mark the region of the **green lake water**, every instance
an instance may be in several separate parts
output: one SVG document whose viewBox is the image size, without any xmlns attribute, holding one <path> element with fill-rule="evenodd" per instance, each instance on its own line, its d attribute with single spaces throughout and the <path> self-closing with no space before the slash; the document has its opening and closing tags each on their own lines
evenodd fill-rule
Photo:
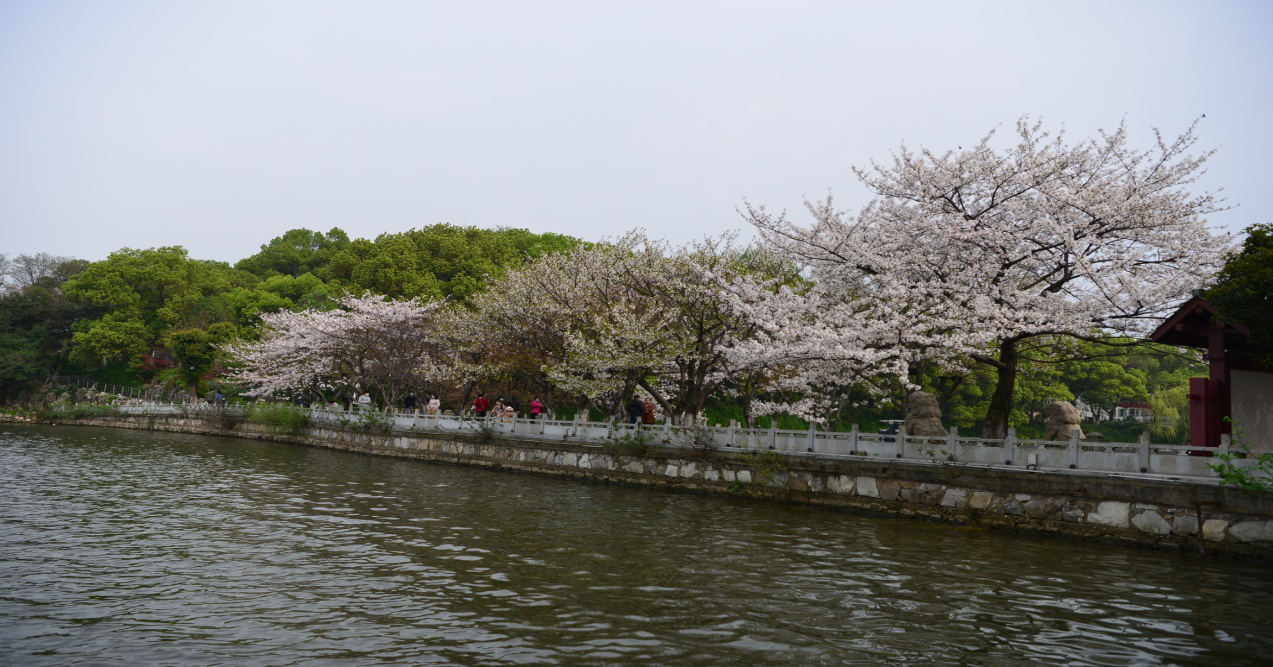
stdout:
<svg viewBox="0 0 1273 667">
<path fill-rule="evenodd" d="M 0 425 L 0 665 L 366 665 L 370 664 L 543 665 L 810 665 L 877 664 L 1258 665 L 1273 662 L 1273 573 L 1268 562 L 1193 555 L 710 496 L 490 471 L 243 440 L 107 429 Z"/>
</svg>

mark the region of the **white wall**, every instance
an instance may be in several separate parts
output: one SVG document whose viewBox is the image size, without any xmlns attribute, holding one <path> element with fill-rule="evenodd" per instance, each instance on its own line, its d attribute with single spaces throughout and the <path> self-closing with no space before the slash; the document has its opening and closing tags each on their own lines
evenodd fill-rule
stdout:
<svg viewBox="0 0 1273 667">
<path fill-rule="evenodd" d="M 1273 373 L 1266 373 L 1250 371 L 1230 370 L 1232 415 L 1235 424 L 1245 437 L 1245 442 L 1253 452 L 1273 452 Z"/>
</svg>

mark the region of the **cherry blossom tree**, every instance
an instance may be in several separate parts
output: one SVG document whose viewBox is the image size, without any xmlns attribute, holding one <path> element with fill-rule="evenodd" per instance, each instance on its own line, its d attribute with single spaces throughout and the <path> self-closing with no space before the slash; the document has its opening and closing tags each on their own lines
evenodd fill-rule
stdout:
<svg viewBox="0 0 1273 667">
<path fill-rule="evenodd" d="M 1222 209 L 1215 193 L 1192 190 L 1212 151 L 1194 154 L 1196 123 L 1174 140 L 1155 131 L 1156 146 L 1144 151 L 1130 146 L 1126 127 L 1071 144 L 1062 132 L 1053 135 L 1025 116 L 1016 123 L 1015 143 L 996 149 L 993 131 L 971 148 L 940 153 L 902 148 L 889 164 L 854 169 L 876 198 L 856 215 L 835 209 L 832 200 L 806 203 L 814 221 L 807 227 L 749 204 L 744 213 L 771 246 L 805 266 L 816 286 L 807 292 L 775 291 L 760 310 L 772 356 L 805 364 L 806 379 L 813 385 L 840 377 L 894 376 L 913 387 L 916 364 L 933 361 L 956 369 L 964 358 L 993 367 L 998 382 L 982 427 L 985 438 L 1006 435 L 1021 343 L 1040 336 L 1061 335 L 1090 338 L 1095 330 L 1115 335 L 1144 334 L 1216 271 L 1229 240 L 1210 231 L 1205 216 Z"/>
<path fill-rule="evenodd" d="M 515 372 L 538 375 L 539 381 L 559 392 L 579 396 L 607 412 L 638 386 L 654 398 L 663 413 L 675 421 L 701 412 L 704 402 L 730 379 L 732 367 L 725 352 L 737 341 L 750 335 L 751 326 L 747 312 L 735 309 L 718 285 L 740 279 L 757 255 L 736 246 L 732 238 L 706 239 L 677 249 L 634 232 L 616 240 L 543 257 L 511 272 L 488 292 L 475 299 L 468 337 L 491 353 L 476 372 Z"/>
<path fill-rule="evenodd" d="M 632 390 L 637 378 L 667 357 L 659 330 L 664 322 L 663 311 L 647 296 L 650 282 L 660 279 L 661 250 L 638 234 L 631 234 L 611 243 L 603 243 L 541 257 L 511 272 L 473 300 L 470 316 L 462 331 L 477 362 L 468 368 L 473 379 L 487 379 L 499 374 L 515 374 L 541 386 L 551 407 L 553 390 L 582 397 L 605 410 L 613 406 L 605 404 Z"/>
<path fill-rule="evenodd" d="M 763 284 L 767 278 L 778 282 L 790 277 L 783 263 L 762 250 L 737 246 L 734 235 L 705 238 L 668 251 L 659 279 L 647 283 L 648 296 L 661 306 L 668 354 L 662 366 L 639 378 L 638 382 L 675 421 L 700 414 L 708 398 L 725 391 L 737 394 L 742 400 L 745 418 L 750 422 L 753 396 L 767 389 L 776 377 L 766 365 L 754 363 L 753 358 L 733 353 L 738 345 L 754 338 L 758 327 L 749 308 L 737 308 L 725 286 Z"/>
<path fill-rule="evenodd" d="M 418 391 L 439 374 L 439 362 L 449 354 L 433 335 L 433 321 L 441 304 L 407 300 L 388 301 L 376 295 L 342 297 L 337 309 L 271 313 L 262 316 L 263 335 L 256 341 L 236 344 L 228 349 L 237 365 L 230 377 L 248 388 L 249 396 L 278 396 L 310 391 L 351 397 L 361 390 L 370 392 L 391 405 L 408 391 Z"/>
</svg>

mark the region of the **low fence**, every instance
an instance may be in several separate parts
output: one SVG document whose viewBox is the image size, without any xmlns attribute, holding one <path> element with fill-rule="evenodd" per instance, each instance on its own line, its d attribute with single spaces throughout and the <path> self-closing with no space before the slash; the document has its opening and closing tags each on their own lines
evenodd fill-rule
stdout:
<svg viewBox="0 0 1273 667">
<path fill-rule="evenodd" d="M 55 392 L 76 389 L 88 389 L 103 394 L 114 396 L 123 402 L 182 404 L 188 402 L 188 397 L 184 392 L 174 391 L 153 387 L 149 388 L 128 386 L 102 382 L 84 376 L 51 376 L 45 380 L 45 388 Z"/>
<path fill-rule="evenodd" d="M 585 443 L 605 443 L 624 439 L 677 448 L 715 448 L 738 451 L 772 451 L 793 456 L 830 459 L 845 458 L 916 461 L 942 465 L 1073 471 L 1217 481 L 1218 475 L 1210 468 L 1211 458 L 1190 454 L 1200 448 L 1186 445 L 1153 444 L 1145 436 L 1137 443 L 1088 442 L 1074 437 L 1067 441 L 1017 439 L 1011 429 L 1006 439 L 968 438 L 954 432 L 942 438 L 866 433 L 854 429 L 847 432 L 745 428 L 733 423 L 729 426 L 675 426 L 668 424 L 649 425 L 573 420 L 459 416 L 334 409 L 304 409 L 313 425 L 361 426 L 405 432 L 452 434 L 476 434 L 483 431 L 522 438 Z M 200 404 L 155 404 L 120 407 L 125 413 L 143 415 L 194 415 L 247 410 L 243 407 Z M 1206 453 L 1228 453 L 1231 444 L 1225 435 L 1220 446 Z"/>
</svg>

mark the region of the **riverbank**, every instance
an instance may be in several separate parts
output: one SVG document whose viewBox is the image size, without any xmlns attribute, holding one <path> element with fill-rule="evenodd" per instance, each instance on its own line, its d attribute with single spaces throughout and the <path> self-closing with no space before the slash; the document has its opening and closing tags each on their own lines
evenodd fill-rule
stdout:
<svg viewBox="0 0 1273 667">
<path fill-rule="evenodd" d="M 208 417 L 147 415 L 76 420 L 74 424 L 260 439 L 363 453 L 567 477 L 737 495 L 990 527 L 1062 534 L 1079 538 L 1115 540 L 1161 548 L 1237 554 L 1273 559 L 1273 494 L 1259 494 L 1195 480 L 962 465 L 871 458 L 826 460 L 764 451 L 737 452 L 726 449 L 668 450 L 629 443 L 606 445 L 530 440 L 481 433 L 470 436 L 370 432 L 359 428 L 313 427 L 291 433 L 249 422 L 229 423 Z"/>
</svg>

